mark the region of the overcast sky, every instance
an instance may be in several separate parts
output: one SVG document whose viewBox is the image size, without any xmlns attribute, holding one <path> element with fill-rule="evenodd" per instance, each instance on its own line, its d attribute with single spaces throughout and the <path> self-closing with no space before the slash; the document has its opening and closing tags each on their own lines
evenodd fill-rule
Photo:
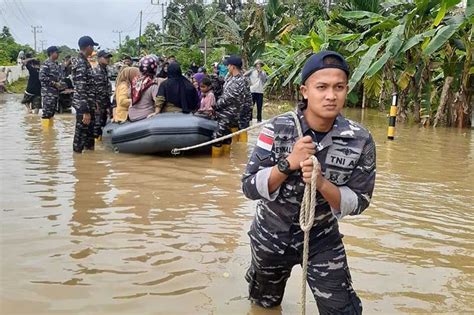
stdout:
<svg viewBox="0 0 474 315">
<path fill-rule="evenodd" d="M 122 42 L 126 35 L 133 37 L 138 37 L 139 27 L 139 11 L 143 9 L 143 30 L 149 21 L 161 25 L 161 5 L 152 5 L 150 0 L 28 0 L 0 0 L 0 26 L 5 25 L 9 27 L 16 41 L 22 44 L 34 45 L 32 26 L 41 26 L 41 33 L 37 33 L 37 47 L 41 48 L 40 40 L 45 40 L 44 49 L 52 45 L 60 46 L 66 45 L 72 48 L 77 48 L 77 40 L 84 35 L 89 35 L 103 48 L 109 49 L 118 47 L 119 35 L 112 30 L 122 31 Z M 159 0 L 153 0 L 155 4 Z"/>
</svg>

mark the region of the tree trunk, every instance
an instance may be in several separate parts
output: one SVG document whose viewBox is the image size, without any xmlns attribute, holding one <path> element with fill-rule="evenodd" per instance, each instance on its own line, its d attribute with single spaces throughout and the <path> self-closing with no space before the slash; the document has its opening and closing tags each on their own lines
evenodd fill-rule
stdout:
<svg viewBox="0 0 474 315">
<path fill-rule="evenodd" d="M 437 112 L 434 119 L 433 126 L 434 127 L 435 127 L 439 124 L 446 126 L 447 124 L 447 102 L 449 98 L 449 90 L 454 78 L 452 77 L 447 77 L 445 80 L 442 91 L 440 101 Z"/>
<path fill-rule="evenodd" d="M 399 122 L 405 122 L 408 120 L 408 116 L 407 101 L 406 103 L 408 90 L 406 89 L 401 91 L 398 95 L 398 101 L 397 120 Z"/>
<path fill-rule="evenodd" d="M 378 103 L 379 103 L 378 107 L 380 112 L 386 111 L 385 110 L 385 106 L 384 101 L 385 95 L 385 79 L 386 75 L 385 71 L 383 71 L 381 88 L 380 95 L 379 94 L 379 99 Z"/>
<path fill-rule="evenodd" d="M 423 88 L 422 83 L 423 85 L 423 80 L 421 81 L 419 85 L 417 85 L 414 78 L 413 77 L 410 81 L 410 89 L 413 93 L 413 112 L 414 120 L 417 124 L 421 121 L 420 112 L 420 104 L 421 96 Z"/>
<path fill-rule="evenodd" d="M 362 87 L 363 91 L 362 104 L 362 109 L 365 109 L 366 97 L 366 91 L 364 86 Z"/>
</svg>

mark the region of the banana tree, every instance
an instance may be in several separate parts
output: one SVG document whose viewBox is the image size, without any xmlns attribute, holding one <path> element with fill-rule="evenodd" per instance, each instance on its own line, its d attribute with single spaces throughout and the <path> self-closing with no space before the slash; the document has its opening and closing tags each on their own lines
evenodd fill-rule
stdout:
<svg viewBox="0 0 474 315">
<path fill-rule="evenodd" d="M 358 25 L 362 32 L 352 34 L 356 36 L 348 46 L 359 47 L 349 58 L 359 60 L 350 80 L 350 88 L 353 89 L 361 81 L 370 87 L 369 91 L 373 93 L 382 93 L 378 87 L 383 87 L 383 78 L 389 78 L 392 83 L 392 89 L 399 93 L 400 99 L 399 118 L 405 118 L 408 105 L 405 101 L 409 93 L 414 101 L 414 112 L 416 121 L 420 121 L 420 103 L 430 112 L 431 76 L 433 64 L 437 62 L 436 53 L 444 48 L 444 46 L 460 28 L 463 22 L 452 18 L 447 20 L 447 12 L 460 1 L 452 0 L 419 0 L 410 5 L 400 3 L 394 0 L 381 4 L 385 8 L 383 14 L 363 11 L 342 12 L 338 18 Z"/>
</svg>

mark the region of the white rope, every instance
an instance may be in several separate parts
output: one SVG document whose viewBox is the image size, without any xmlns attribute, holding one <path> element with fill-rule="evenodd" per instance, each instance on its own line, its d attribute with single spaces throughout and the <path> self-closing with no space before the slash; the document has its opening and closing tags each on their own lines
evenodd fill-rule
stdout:
<svg viewBox="0 0 474 315">
<path fill-rule="evenodd" d="M 301 301 L 301 314 L 305 315 L 306 311 L 306 293 L 307 273 L 309 254 L 309 239 L 310 231 L 313 226 L 314 222 L 316 203 L 316 187 L 319 164 L 319 160 L 312 154 L 311 159 L 313 163 L 313 169 L 310 183 L 305 185 L 305 188 L 300 210 L 299 222 L 301 230 L 304 232 L 304 239 L 302 263 Z M 291 113 L 295 121 L 295 125 L 297 129 L 300 139 L 303 135 L 300 123 L 297 116 L 293 111 Z"/>
<path fill-rule="evenodd" d="M 187 147 L 179 148 L 175 148 L 171 150 L 171 154 L 176 155 L 183 151 L 186 151 L 203 147 L 211 145 L 233 137 L 234 136 L 260 127 L 266 124 L 272 120 L 276 118 L 281 116 L 286 115 L 291 112 L 289 112 L 274 117 L 270 119 L 264 121 L 257 124 L 244 129 L 239 130 L 235 132 L 206 142 L 191 146 Z"/>
</svg>

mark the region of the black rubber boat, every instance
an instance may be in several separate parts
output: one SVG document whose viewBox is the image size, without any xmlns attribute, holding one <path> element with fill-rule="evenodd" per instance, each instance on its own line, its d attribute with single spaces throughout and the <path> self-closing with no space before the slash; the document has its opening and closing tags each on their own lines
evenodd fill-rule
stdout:
<svg viewBox="0 0 474 315">
<path fill-rule="evenodd" d="M 116 152 L 127 153 L 147 154 L 162 153 L 171 153 L 172 148 L 180 148 L 194 145 L 206 142 L 212 139 L 213 134 L 217 127 L 217 123 L 210 119 L 197 115 L 178 113 L 163 113 L 150 118 L 135 122 L 117 123 L 110 123 L 104 126 L 102 140 L 104 145 Z"/>
</svg>

